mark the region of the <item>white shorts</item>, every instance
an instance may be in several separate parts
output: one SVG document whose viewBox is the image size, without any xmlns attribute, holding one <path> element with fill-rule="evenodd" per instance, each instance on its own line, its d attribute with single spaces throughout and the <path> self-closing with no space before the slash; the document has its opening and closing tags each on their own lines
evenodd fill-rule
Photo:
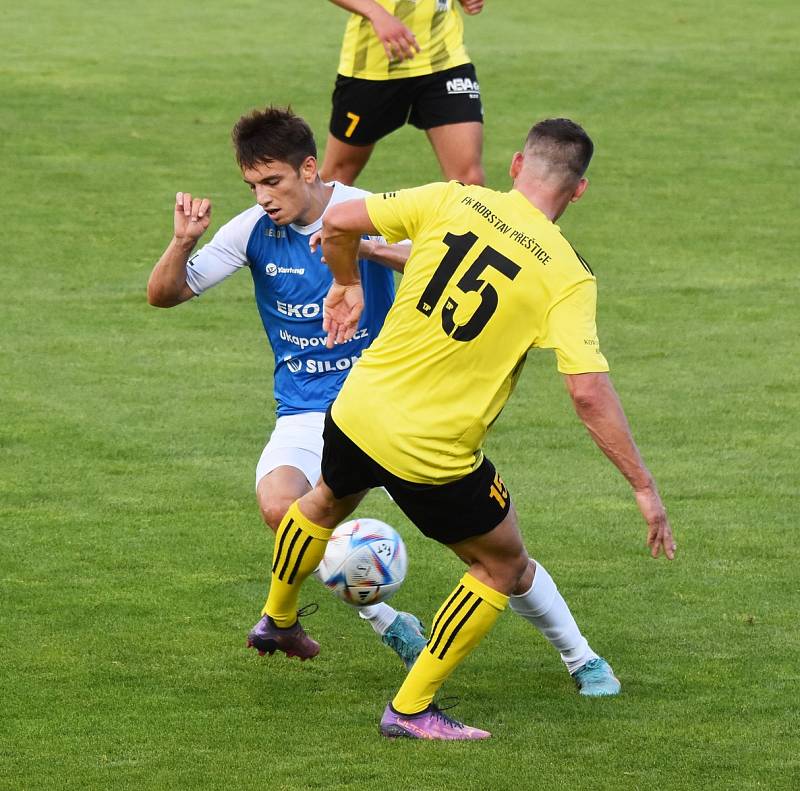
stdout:
<svg viewBox="0 0 800 791">
<path fill-rule="evenodd" d="M 301 414 L 278 417 L 273 431 L 259 459 L 256 470 L 256 488 L 263 477 L 280 466 L 289 466 L 299 469 L 305 476 L 312 488 L 319 478 L 323 443 L 322 435 L 325 415 L 323 412 L 310 412 Z"/>
</svg>

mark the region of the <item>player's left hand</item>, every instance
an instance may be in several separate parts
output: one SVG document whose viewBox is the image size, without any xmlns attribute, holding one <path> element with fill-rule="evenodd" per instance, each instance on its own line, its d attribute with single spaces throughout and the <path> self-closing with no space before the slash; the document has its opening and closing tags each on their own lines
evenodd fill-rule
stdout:
<svg viewBox="0 0 800 791">
<path fill-rule="evenodd" d="M 360 280 L 344 285 L 334 282 L 323 302 L 323 330 L 327 333 L 326 344 L 327 348 L 332 348 L 336 344 L 342 343 L 352 338 L 356 331 L 364 305 L 364 298 Z"/>
<path fill-rule="evenodd" d="M 662 501 L 654 484 L 641 490 L 636 490 L 635 494 L 638 506 L 648 525 L 647 545 L 651 548 L 651 557 L 657 558 L 661 552 L 670 560 L 674 559 L 677 546 Z"/>
<path fill-rule="evenodd" d="M 472 15 L 478 14 L 483 8 L 484 4 L 484 0 L 459 0 L 465 13 Z"/>
</svg>

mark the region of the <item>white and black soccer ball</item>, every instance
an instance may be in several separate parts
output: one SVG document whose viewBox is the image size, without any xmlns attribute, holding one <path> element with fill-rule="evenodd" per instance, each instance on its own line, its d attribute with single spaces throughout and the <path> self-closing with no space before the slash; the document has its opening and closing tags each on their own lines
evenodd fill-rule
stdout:
<svg viewBox="0 0 800 791">
<path fill-rule="evenodd" d="M 376 519 L 364 518 L 342 523 L 333 531 L 323 558 L 315 573 L 318 577 L 334 594 L 347 603 L 356 606 L 366 606 L 385 601 L 399 589 L 405 577 L 407 569 L 407 552 L 401 536 L 389 525 Z"/>
</svg>

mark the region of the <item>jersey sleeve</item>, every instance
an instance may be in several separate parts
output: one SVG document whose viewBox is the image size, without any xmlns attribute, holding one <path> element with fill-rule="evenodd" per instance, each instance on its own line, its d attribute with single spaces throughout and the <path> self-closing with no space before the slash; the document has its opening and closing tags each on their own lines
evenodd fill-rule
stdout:
<svg viewBox="0 0 800 791">
<path fill-rule="evenodd" d="M 377 194 L 365 197 L 365 205 L 370 219 L 378 231 L 390 244 L 413 239 L 426 220 L 435 219 L 440 205 L 448 185 L 443 183 L 435 183 L 415 188 Z"/>
<path fill-rule="evenodd" d="M 217 231 L 213 238 L 189 259 L 186 270 L 186 282 L 197 296 L 217 284 L 248 264 L 247 247 L 253 228 L 261 214 L 250 209 L 224 225 Z"/>
<path fill-rule="evenodd" d="M 558 370 L 565 374 L 576 374 L 609 371 L 609 366 L 600 349 L 596 325 L 596 282 L 592 280 L 584 280 L 577 284 L 569 293 L 552 305 L 547 315 L 544 335 L 536 345 L 542 348 L 551 348 L 555 350 Z"/>
</svg>

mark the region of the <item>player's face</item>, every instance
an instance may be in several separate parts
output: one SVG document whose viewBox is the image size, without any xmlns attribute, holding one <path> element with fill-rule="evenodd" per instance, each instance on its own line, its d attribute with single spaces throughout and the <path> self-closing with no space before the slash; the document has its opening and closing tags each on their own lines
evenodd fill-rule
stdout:
<svg viewBox="0 0 800 791">
<path fill-rule="evenodd" d="M 316 162 L 313 157 L 308 157 L 298 171 L 289 163 L 273 160 L 242 169 L 243 178 L 254 194 L 257 202 L 277 225 L 284 225 L 295 222 L 301 225 L 309 224 L 310 220 L 306 221 L 306 216 L 312 209 L 312 194 L 311 185 L 316 181 Z"/>
</svg>

